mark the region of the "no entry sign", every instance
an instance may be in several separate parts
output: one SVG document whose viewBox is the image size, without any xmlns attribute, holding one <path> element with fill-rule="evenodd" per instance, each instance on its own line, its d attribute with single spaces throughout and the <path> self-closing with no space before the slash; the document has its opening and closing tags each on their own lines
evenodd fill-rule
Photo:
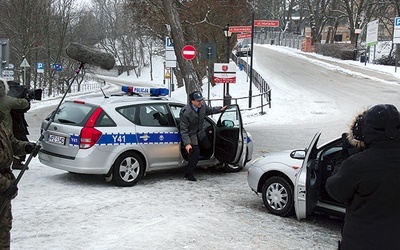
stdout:
<svg viewBox="0 0 400 250">
<path fill-rule="evenodd" d="M 196 49 L 191 45 L 187 45 L 185 46 L 184 46 L 182 50 L 182 54 L 183 58 L 187 60 L 191 60 L 195 58 L 196 54 Z"/>
</svg>

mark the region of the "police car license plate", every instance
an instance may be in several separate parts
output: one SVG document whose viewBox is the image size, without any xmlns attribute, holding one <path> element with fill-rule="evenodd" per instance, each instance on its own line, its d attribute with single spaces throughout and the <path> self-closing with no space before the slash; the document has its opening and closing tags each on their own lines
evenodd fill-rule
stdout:
<svg viewBox="0 0 400 250">
<path fill-rule="evenodd" d="M 48 138 L 48 142 L 58 144 L 65 145 L 65 140 L 66 138 L 61 136 L 55 135 L 53 135 L 49 134 Z"/>
</svg>

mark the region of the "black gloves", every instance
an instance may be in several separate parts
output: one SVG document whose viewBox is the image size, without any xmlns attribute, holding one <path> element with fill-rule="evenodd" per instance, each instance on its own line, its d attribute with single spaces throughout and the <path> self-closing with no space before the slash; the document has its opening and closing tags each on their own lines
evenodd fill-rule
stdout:
<svg viewBox="0 0 400 250">
<path fill-rule="evenodd" d="M 10 200 L 16 197 L 18 189 L 17 184 L 16 186 L 15 181 L 13 181 L 7 190 L 6 189 L 5 196 Z"/>
<path fill-rule="evenodd" d="M 35 143 L 31 142 L 29 142 L 29 143 L 25 145 L 25 150 L 28 154 L 32 154 L 33 158 L 34 156 L 35 158 L 38 153 L 41 147 L 40 145 L 36 145 Z"/>
</svg>

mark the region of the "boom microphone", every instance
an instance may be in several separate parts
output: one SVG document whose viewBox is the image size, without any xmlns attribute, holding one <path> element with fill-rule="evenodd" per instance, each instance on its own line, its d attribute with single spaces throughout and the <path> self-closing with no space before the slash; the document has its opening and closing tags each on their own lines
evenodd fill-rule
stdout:
<svg viewBox="0 0 400 250">
<path fill-rule="evenodd" d="M 69 57 L 82 63 L 92 64 L 98 66 L 103 69 L 109 70 L 113 68 L 115 64 L 115 59 L 113 55 L 112 54 L 99 51 L 83 45 L 75 43 L 71 43 L 67 46 L 66 51 L 66 53 Z"/>
</svg>

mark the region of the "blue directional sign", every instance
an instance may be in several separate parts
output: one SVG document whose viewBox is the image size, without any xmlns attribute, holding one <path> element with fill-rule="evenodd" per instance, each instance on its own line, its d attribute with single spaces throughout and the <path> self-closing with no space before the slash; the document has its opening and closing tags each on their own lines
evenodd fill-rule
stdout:
<svg viewBox="0 0 400 250">
<path fill-rule="evenodd" d="M 166 47 L 167 49 L 172 48 L 173 50 L 173 45 L 171 39 L 168 37 L 167 36 L 165 41 L 166 43 Z"/>
<path fill-rule="evenodd" d="M 52 64 L 52 69 L 56 71 L 62 71 L 62 64 Z"/>
<path fill-rule="evenodd" d="M 36 64 L 36 68 L 38 73 L 44 73 L 44 69 L 45 65 L 43 62 L 37 62 Z"/>
<path fill-rule="evenodd" d="M 37 62 L 36 65 L 36 69 L 44 69 L 45 65 L 43 62 Z"/>
<path fill-rule="evenodd" d="M 393 43 L 395 44 L 399 44 L 400 42 L 400 17 L 395 17 L 393 37 Z"/>
<path fill-rule="evenodd" d="M 400 26 L 400 17 L 396 17 L 395 20 L 395 26 Z"/>
</svg>

